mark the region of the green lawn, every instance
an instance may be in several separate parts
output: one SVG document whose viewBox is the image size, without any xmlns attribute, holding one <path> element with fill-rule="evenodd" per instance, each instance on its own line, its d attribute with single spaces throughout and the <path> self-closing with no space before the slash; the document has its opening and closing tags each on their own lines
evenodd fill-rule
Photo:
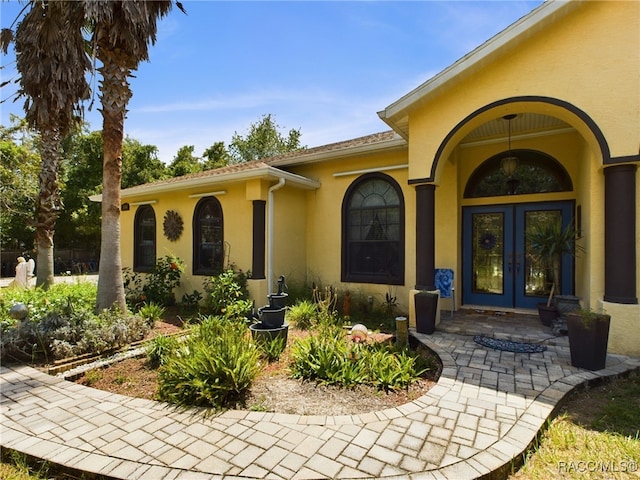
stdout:
<svg viewBox="0 0 640 480">
<path fill-rule="evenodd" d="M 514 480 L 583 479 L 640 479 L 638 468 L 640 461 L 640 372 L 636 371 L 624 378 L 619 378 L 590 389 L 574 392 L 557 417 L 551 421 L 548 429 L 544 432 L 536 449 L 528 454 L 524 466 L 508 478 Z"/>
</svg>

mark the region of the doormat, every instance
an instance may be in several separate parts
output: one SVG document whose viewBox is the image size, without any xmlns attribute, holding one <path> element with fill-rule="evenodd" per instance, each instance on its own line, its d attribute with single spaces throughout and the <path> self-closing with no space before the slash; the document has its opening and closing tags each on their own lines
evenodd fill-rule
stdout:
<svg viewBox="0 0 640 480">
<path fill-rule="evenodd" d="M 473 338 L 476 343 L 493 349 L 518 353 L 538 353 L 543 352 L 548 348 L 545 345 L 535 344 L 505 340 L 488 337 L 486 336 L 477 335 Z"/>
</svg>

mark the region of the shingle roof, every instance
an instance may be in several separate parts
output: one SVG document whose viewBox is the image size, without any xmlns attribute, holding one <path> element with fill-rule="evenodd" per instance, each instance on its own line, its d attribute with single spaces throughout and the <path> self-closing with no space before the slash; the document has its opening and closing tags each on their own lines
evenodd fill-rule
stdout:
<svg viewBox="0 0 640 480">
<path fill-rule="evenodd" d="M 374 148 L 378 145 L 387 142 L 394 141 L 402 145 L 406 144 L 393 130 L 387 131 L 360 137 L 348 140 L 311 148 L 307 148 L 264 159 L 233 164 L 216 169 L 189 174 L 123 189 L 122 193 L 128 196 L 138 193 L 143 193 L 147 190 L 168 187 L 173 184 L 177 185 L 205 179 L 224 181 L 224 177 L 229 177 L 254 170 L 262 172 L 266 169 L 287 166 L 292 166 L 310 161 L 321 161 L 343 153 L 347 157 L 351 152 L 360 148 L 370 146 Z"/>
<path fill-rule="evenodd" d="M 313 155 L 315 156 L 331 152 L 342 151 L 383 142 L 395 139 L 400 137 L 392 130 L 381 132 L 348 140 L 333 143 L 316 147 L 303 149 L 272 157 L 262 160 L 266 163 L 273 165 L 294 165 L 298 163 L 304 163 L 306 158 Z"/>
</svg>

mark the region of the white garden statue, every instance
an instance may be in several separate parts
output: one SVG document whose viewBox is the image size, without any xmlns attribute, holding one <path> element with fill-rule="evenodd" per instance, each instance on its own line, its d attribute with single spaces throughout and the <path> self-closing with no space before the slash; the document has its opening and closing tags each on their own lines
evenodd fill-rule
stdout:
<svg viewBox="0 0 640 480">
<path fill-rule="evenodd" d="M 21 288 L 29 288 L 29 276 L 28 272 L 29 270 L 29 266 L 24 257 L 21 256 L 17 258 L 17 264 L 15 270 L 15 278 L 12 283 L 14 287 Z"/>
</svg>

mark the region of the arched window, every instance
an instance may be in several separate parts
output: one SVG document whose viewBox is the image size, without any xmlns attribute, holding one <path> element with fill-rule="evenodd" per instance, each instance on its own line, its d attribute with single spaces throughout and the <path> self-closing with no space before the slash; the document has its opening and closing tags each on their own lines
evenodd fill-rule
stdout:
<svg viewBox="0 0 640 480">
<path fill-rule="evenodd" d="M 134 271 L 145 272 L 149 272 L 154 268 L 156 260 L 156 222 L 155 213 L 152 207 L 148 205 L 140 205 L 136 212 L 134 222 Z"/>
<path fill-rule="evenodd" d="M 214 275 L 220 273 L 223 267 L 224 257 L 223 217 L 220 202 L 214 197 L 205 197 L 199 201 L 194 212 L 193 229 L 193 274 L 198 275 Z"/>
<path fill-rule="evenodd" d="M 472 174 L 467 183 L 464 194 L 464 198 L 474 198 L 496 196 L 569 191 L 573 190 L 571 178 L 564 167 L 552 157 L 542 152 L 531 150 L 513 150 L 510 154 L 518 158 L 518 165 L 512 178 L 508 179 L 502 169 L 501 162 L 508 152 L 496 155 L 483 162 Z"/>
<path fill-rule="evenodd" d="M 342 213 L 342 281 L 347 282 L 390 284 L 404 285 L 404 202 L 401 189 L 397 182 L 387 175 L 376 173 L 364 175 L 356 180 L 348 189 L 343 200 Z"/>
</svg>

